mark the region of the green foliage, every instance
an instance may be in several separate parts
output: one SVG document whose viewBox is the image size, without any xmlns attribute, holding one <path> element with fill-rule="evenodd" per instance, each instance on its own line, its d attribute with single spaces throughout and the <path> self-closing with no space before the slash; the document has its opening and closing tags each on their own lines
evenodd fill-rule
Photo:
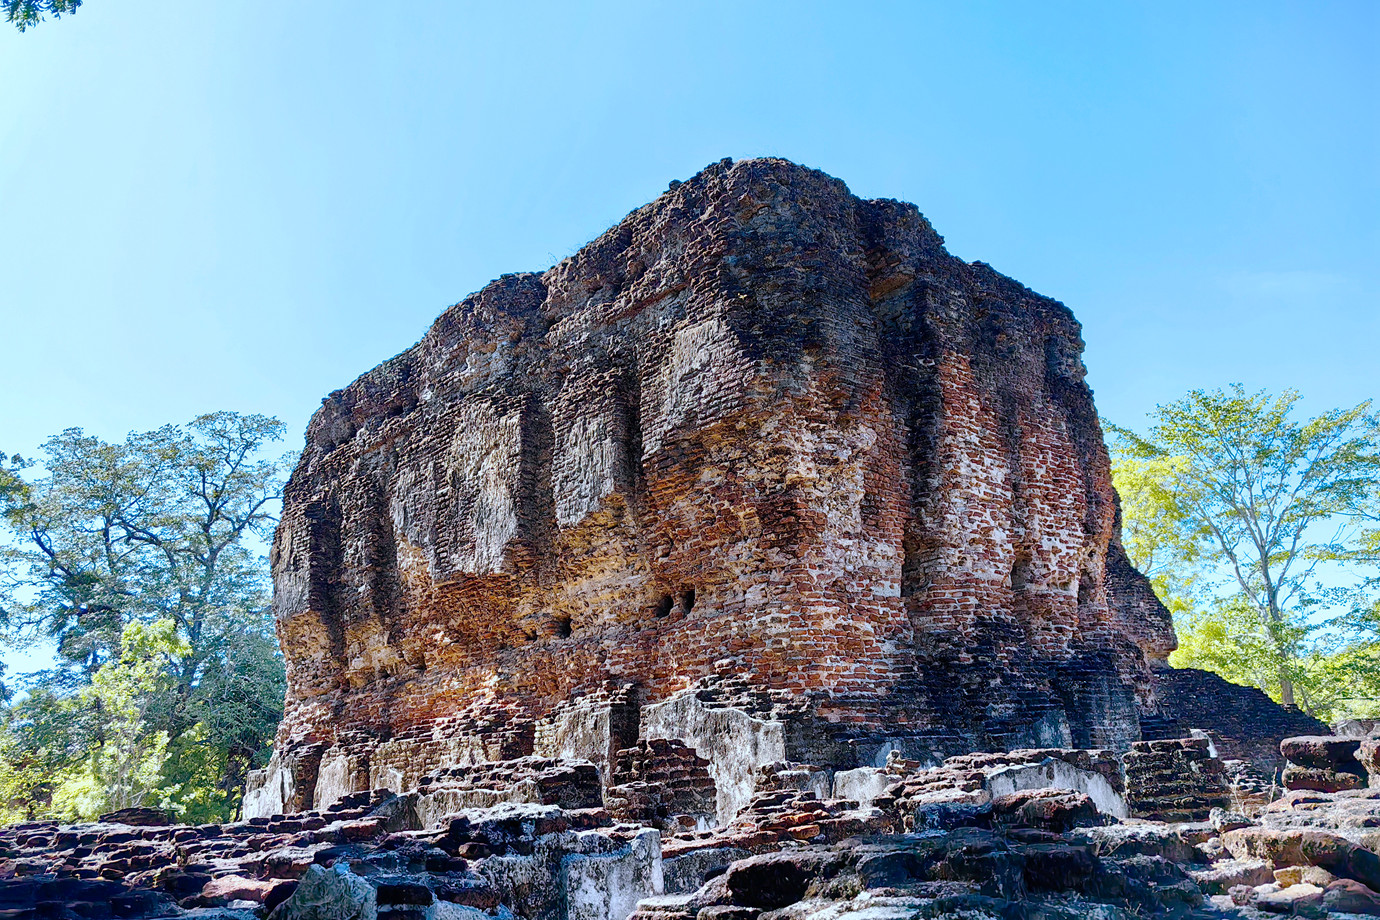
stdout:
<svg viewBox="0 0 1380 920">
<path fill-rule="evenodd" d="M 57 18 L 64 14 L 73 14 L 81 5 L 84 0 L 0 0 L 3 4 L 7 22 L 14 24 L 20 32 L 43 21 L 45 14 L 50 14 Z"/>
<path fill-rule="evenodd" d="M 1279 681 L 1282 673 L 1296 686 L 1301 676 L 1301 661 L 1296 657 L 1281 656 L 1278 649 L 1281 644 L 1294 648 L 1302 648 L 1308 632 L 1306 627 L 1267 623 L 1239 594 L 1218 598 L 1206 597 L 1201 604 L 1175 616 L 1179 647 L 1169 658 L 1171 666 L 1197 668 L 1213 671 L 1236 683 L 1260 687 L 1279 702 L 1282 693 Z M 1286 629 L 1289 635 L 1279 636 L 1279 632 Z"/>
<path fill-rule="evenodd" d="M 80 770 L 69 771 L 53 793 L 55 812 L 91 821 L 104 812 L 144 805 L 167 804 L 178 789 L 162 782 L 163 767 L 167 761 L 168 733 L 149 724 L 148 715 L 156 700 L 173 689 L 176 664 L 191 652 L 186 642 L 179 637 L 170 619 L 150 624 L 131 622 L 122 631 L 120 656 L 102 666 L 81 694 L 82 704 L 99 716 L 98 741 Z"/>
<path fill-rule="evenodd" d="M 15 455 L 8 457 L 0 450 L 0 511 L 7 510 L 16 503 L 21 502 L 27 493 L 27 487 L 21 476 L 21 471 L 27 465 L 21 456 Z"/>
<path fill-rule="evenodd" d="M 270 511 L 281 490 L 282 462 L 254 459 L 263 444 L 281 438 L 281 423 L 265 417 L 220 413 L 195 418 L 185 429 L 176 425 L 132 435 L 122 444 L 110 444 L 71 428 L 44 444 L 48 476 L 30 485 L 26 502 L 12 506 L 6 516 L 22 543 L 5 551 L 9 568 L 34 591 L 26 604 L 11 604 L 11 616 L 19 630 L 37 630 L 57 640 L 65 663 L 92 675 L 117 647 L 124 622 L 171 618 L 191 645 L 196 659 L 230 627 L 261 626 L 259 615 L 266 603 L 265 569 L 244 543 L 250 538 L 268 539 L 274 520 Z"/>
<path fill-rule="evenodd" d="M 36 815 L 34 793 L 41 779 L 33 767 L 23 762 L 14 750 L 11 739 L 0 737 L 0 824 L 12 824 L 34 819 Z"/>
<path fill-rule="evenodd" d="M 1157 594 L 1175 615 L 1187 614 L 1193 608 L 1195 596 L 1201 591 L 1200 553 L 1196 541 L 1185 533 L 1185 512 L 1176 504 L 1174 494 L 1166 485 L 1172 481 L 1174 462 L 1171 458 L 1143 460 L 1122 456 L 1113 464 L 1113 476 L 1120 500 L 1123 522 L 1122 541 L 1132 564 L 1150 579 Z"/>
<path fill-rule="evenodd" d="M 20 475 L 26 463 L 19 455 L 7 456 L 0 450 L 0 515 L 9 515 L 13 510 L 27 501 L 28 487 Z M 0 569 L 0 627 L 6 627 L 10 622 L 10 592 L 13 587 L 9 579 L 4 577 L 6 573 Z M 0 703 L 8 702 L 12 694 L 8 685 L 0 680 Z M 4 677 L 5 667 L 0 662 L 0 678 Z"/>
<path fill-rule="evenodd" d="M 281 706 L 287 688 L 284 671 L 275 640 L 264 633 L 242 632 L 227 642 L 225 653 L 209 661 L 192 702 L 197 724 L 174 740 L 166 777 L 182 790 L 173 799 L 184 820 L 200 823 L 220 821 L 237 809 L 250 768 L 263 766 L 268 760 L 268 740 L 272 738 L 282 714 Z"/>
<path fill-rule="evenodd" d="M 3 730 L 0 734 L 0 817 L 6 821 L 31 820 L 51 814 L 54 793 L 65 777 L 79 769 L 91 750 L 99 743 L 99 714 L 85 706 L 79 695 L 61 692 L 41 681 L 18 702 L 3 711 Z"/>
<path fill-rule="evenodd" d="M 1310 695 L 1310 703 L 1339 717 L 1360 718 L 1380 718 L 1380 600 L 1360 600 L 1345 613 L 1328 622 L 1326 635 L 1304 662 L 1307 675 L 1304 691 Z M 1373 577 L 1364 585 L 1368 589 L 1375 587 Z M 1359 590 L 1352 595 L 1358 598 L 1363 596 Z"/>
<path fill-rule="evenodd" d="M 265 560 L 250 547 L 270 537 L 287 461 L 261 459 L 262 448 L 281 437 L 282 425 L 272 418 L 221 412 L 110 443 L 70 428 L 44 444 L 44 476 L 18 485 L 3 510 L 13 539 L 1 549 L 8 641 L 54 640 L 59 653 L 56 668 L 31 677 L 29 693 L 7 710 L 4 758 L 21 785 L 29 762 L 42 766 L 44 782 L 29 791 L 30 800 L 53 814 L 90 816 L 92 808 L 123 807 L 120 802 L 162 803 L 205 821 L 229 819 L 236 810 L 250 763 L 264 758 L 281 713 L 284 668 L 271 635 Z"/>
<path fill-rule="evenodd" d="M 168 759 L 164 767 L 164 780 L 175 790 L 168 803 L 178 814 L 180 820 L 193 824 L 216 823 L 235 813 L 238 799 L 235 789 L 228 789 L 225 778 L 229 758 L 226 750 L 211 743 L 205 726 L 200 723 L 181 735 L 170 745 Z"/>
<path fill-rule="evenodd" d="M 1375 532 L 1367 529 L 1380 495 L 1380 424 L 1367 403 L 1300 421 L 1292 417 L 1300 396 L 1291 390 L 1277 397 L 1236 386 L 1224 390 L 1191 392 L 1183 399 L 1157 409 L 1145 436 L 1111 426 L 1117 440 L 1113 476 L 1123 502 L 1124 540 L 1133 562 L 1145 570 L 1176 617 L 1181 648 L 1170 657 L 1173 665 L 1207 668 L 1238 682 L 1257 685 L 1278 699 L 1326 717 L 1359 712 L 1375 700 L 1373 670 L 1377 623 L 1357 613 L 1348 628 L 1340 619 L 1322 623 L 1318 613 L 1342 600 L 1357 603 L 1373 580 Z M 1348 584 L 1324 589 L 1319 582 L 1320 565 Z"/>
</svg>

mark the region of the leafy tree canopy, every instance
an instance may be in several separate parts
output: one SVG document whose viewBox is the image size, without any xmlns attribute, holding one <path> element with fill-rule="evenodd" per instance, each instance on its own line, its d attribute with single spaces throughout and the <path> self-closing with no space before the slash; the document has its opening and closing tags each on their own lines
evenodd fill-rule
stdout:
<svg viewBox="0 0 1380 920">
<path fill-rule="evenodd" d="M 73 14 L 81 5 L 84 0 L 0 0 L 5 9 L 6 21 L 15 25 L 21 33 L 43 21 L 45 14 L 50 14 L 55 18 L 60 18 L 64 14 Z"/>
<path fill-rule="evenodd" d="M 225 819 L 236 809 L 248 768 L 265 756 L 280 714 L 285 679 L 269 619 L 267 565 L 257 548 L 270 537 L 288 460 L 264 457 L 265 448 L 282 437 L 282 424 L 268 417 L 219 412 L 110 443 L 69 428 L 43 445 L 42 474 L 25 480 L 14 462 L 3 515 L 12 539 L 0 549 L 5 619 L 10 643 L 48 639 L 57 645 L 56 667 L 28 678 L 29 693 L 8 708 L 4 755 L 16 784 L 33 770 L 29 801 L 63 815 L 86 814 L 94 806 L 163 800 L 201 820 Z"/>
<path fill-rule="evenodd" d="M 19 455 L 8 457 L 0 450 L 0 510 L 8 509 L 16 502 L 22 500 L 26 490 L 26 486 L 20 475 L 25 463 Z"/>
<path fill-rule="evenodd" d="M 1237 384 L 1225 390 L 1198 390 L 1157 410 L 1145 435 L 1112 426 L 1115 448 L 1114 479 L 1122 498 L 1125 542 L 1132 561 L 1145 571 L 1176 617 L 1181 645 L 1170 662 L 1214 670 L 1235 681 L 1258 685 L 1278 699 L 1326 716 L 1361 712 L 1380 694 L 1380 672 L 1375 669 L 1380 636 L 1369 590 L 1375 586 L 1376 511 L 1380 496 L 1380 423 L 1369 402 L 1306 419 L 1294 417 L 1300 394 L 1249 393 Z"/>
</svg>

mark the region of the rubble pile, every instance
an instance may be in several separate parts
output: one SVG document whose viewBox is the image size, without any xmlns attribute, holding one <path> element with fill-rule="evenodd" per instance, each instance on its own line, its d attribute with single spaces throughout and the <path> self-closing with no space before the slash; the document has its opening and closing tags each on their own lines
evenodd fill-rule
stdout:
<svg viewBox="0 0 1380 920">
<path fill-rule="evenodd" d="M 1127 785 L 1133 791 L 1128 802 L 1130 814 L 1137 817 L 1170 822 L 1186 822 L 1207 820 L 1213 808 L 1222 808 L 1231 804 L 1225 766 L 1210 751 L 1210 740 L 1204 737 L 1137 742 L 1124 757 Z"/>
<path fill-rule="evenodd" d="M 534 758 L 451 766 L 428 774 L 414 791 L 352 793 L 329 809 L 205 827 L 170 825 L 156 809 L 133 810 L 92 825 L 27 824 L 0 830 L 0 909 L 7 920 L 188 917 L 288 920 L 649 920 L 977 920 L 1169 917 L 1380 917 L 1380 789 L 1261 791 L 1256 770 L 1227 770 L 1203 737 L 1146 742 L 1121 756 L 1105 750 L 1043 748 L 955 756 L 933 767 L 893 754 L 884 766 L 833 772 L 815 764 L 780 762 L 760 767 L 749 803 L 724 825 L 709 819 L 705 759 L 678 745 L 643 742 L 616 752 L 608 799 L 598 769 L 587 761 Z M 687 779 L 702 812 L 694 825 L 657 812 L 652 823 L 628 820 L 611 804 L 639 784 L 670 803 Z M 1283 742 L 1283 756 L 1350 766 L 1335 738 L 1302 737 Z M 850 788 L 870 793 L 855 800 L 836 795 Z"/>
</svg>

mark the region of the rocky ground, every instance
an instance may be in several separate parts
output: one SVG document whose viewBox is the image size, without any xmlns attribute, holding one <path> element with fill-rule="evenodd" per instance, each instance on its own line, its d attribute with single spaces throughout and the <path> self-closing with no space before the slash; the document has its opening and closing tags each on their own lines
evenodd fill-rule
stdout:
<svg viewBox="0 0 1380 920">
<path fill-rule="evenodd" d="M 639 796 L 640 822 L 625 821 L 628 795 L 588 808 L 594 771 L 552 761 L 510 762 L 467 775 L 453 769 L 412 794 L 358 793 L 327 810 L 226 825 L 169 825 L 158 811 L 133 810 L 87 825 L 26 824 L 0 830 L 0 918 L 145 918 L 181 916 L 285 920 L 491 920 L 520 917 L 580 920 L 845 920 L 1189 917 L 1380 916 L 1380 789 L 1366 785 L 1375 745 L 1326 739 L 1290 739 L 1283 745 L 1290 781 L 1328 788 L 1279 790 L 1248 769 L 1212 758 L 1205 739 L 1144 743 L 1122 758 L 1100 751 L 1040 750 L 958 757 L 929 768 L 895 758 L 883 769 L 837 774 L 830 784 L 806 764 L 764 767 L 751 805 L 726 827 L 708 828 L 672 814 L 654 815 L 656 795 Z M 529 798 L 436 814 L 437 803 L 488 801 L 508 788 Z M 829 795 L 843 789 L 857 790 L 850 800 Z M 1117 815 L 1126 810 L 1169 820 Z"/>
</svg>

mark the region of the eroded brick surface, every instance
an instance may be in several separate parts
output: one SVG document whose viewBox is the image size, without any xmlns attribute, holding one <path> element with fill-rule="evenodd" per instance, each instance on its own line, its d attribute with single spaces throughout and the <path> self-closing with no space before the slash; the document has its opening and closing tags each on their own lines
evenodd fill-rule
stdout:
<svg viewBox="0 0 1380 920">
<path fill-rule="evenodd" d="M 1208 738 L 1182 738 L 1139 742 L 1123 758 L 1130 813 L 1135 817 L 1170 822 L 1207 820 L 1213 808 L 1227 808 L 1233 803 L 1223 762 L 1210 755 Z"/>
<path fill-rule="evenodd" d="M 444 313 L 420 343 L 324 400 L 288 489 L 273 554 L 275 609 L 291 687 L 276 750 L 301 773 L 316 756 L 322 782 L 298 778 L 287 809 L 328 805 L 331 797 L 377 785 L 403 791 L 436 767 L 537 754 L 584 757 L 601 766 L 637 737 L 637 708 L 700 689 L 781 729 L 771 759 L 844 767 L 879 763 L 890 749 L 928 756 L 1027 746 L 1127 748 L 1155 703 L 1147 664 L 1175 646 L 1169 617 L 1119 545 L 1108 460 L 1081 359 L 1080 327 L 1066 308 L 983 265 L 955 259 L 914 205 L 855 199 L 838 179 L 776 159 L 718 163 L 666 193 L 545 274 L 507 275 Z M 711 772 L 722 785 L 735 768 L 719 759 Z"/>
</svg>

